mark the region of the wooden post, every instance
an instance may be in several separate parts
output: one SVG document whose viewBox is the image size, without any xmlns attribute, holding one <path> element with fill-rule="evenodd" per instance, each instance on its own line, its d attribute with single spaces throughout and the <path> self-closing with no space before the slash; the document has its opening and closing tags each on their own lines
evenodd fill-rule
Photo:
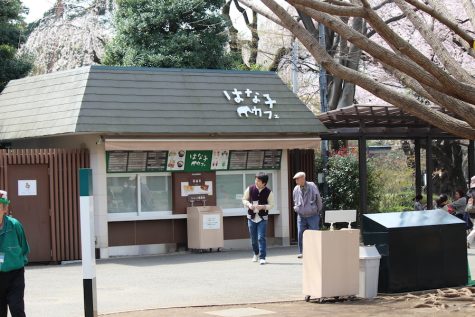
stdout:
<svg viewBox="0 0 475 317">
<path fill-rule="evenodd" d="M 416 139 L 415 142 L 415 187 L 416 195 L 420 195 L 422 191 L 421 166 L 421 155 L 420 150 L 421 148 L 420 143 L 420 139 Z"/>
<path fill-rule="evenodd" d="M 432 137 L 427 135 L 426 142 L 426 179 L 427 187 L 426 185 L 427 201 L 427 209 L 433 209 L 433 186 L 432 175 L 433 171 L 432 144 Z"/>
<path fill-rule="evenodd" d="M 358 147 L 359 169 L 359 192 L 360 198 L 359 211 L 360 215 L 364 213 L 368 212 L 367 207 L 368 188 L 367 171 L 367 166 L 366 143 L 366 136 L 360 136 L 358 140 Z"/>
<path fill-rule="evenodd" d="M 470 185 L 470 181 L 471 177 L 475 176 L 475 147 L 474 145 L 475 141 L 471 140 L 469 141 L 468 152 L 468 181 Z"/>
</svg>

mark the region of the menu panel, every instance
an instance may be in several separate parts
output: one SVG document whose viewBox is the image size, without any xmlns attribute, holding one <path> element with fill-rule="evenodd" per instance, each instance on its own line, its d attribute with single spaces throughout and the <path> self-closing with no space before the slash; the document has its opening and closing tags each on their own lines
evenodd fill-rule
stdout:
<svg viewBox="0 0 475 317">
<path fill-rule="evenodd" d="M 124 151 L 116 151 L 112 152 L 107 152 L 107 171 L 110 172 L 126 172 L 127 170 L 128 152 Z"/>
<path fill-rule="evenodd" d="M 151 172 L 159 172 L 167 170 L 166 169 L 168 151 L 157 151 L 155 152 L 147 152 L 147 156 L 146 171 Z"/>
<path fill-rule="evenodd" d="M 249 151 L 248 153 L 246 169 L 262 169 L 263 165 L 264 155 L 264 151 Z"/>
<path fill-rule="evenodd" d="M 231 151 L 230 154 L 229 166 L 229 170 L 241 170 L 246 169 L 246 167 L 248 151 Z"/>
<path fill-rule="evenodd" d="M 128 157 L 127 172 L 140 172 L 145 171 L 146 167 L 146 164 L 147 154 L 144 150 L 143 152 L 133 151 L 135 152 L 130 152 L 128 153 Z"/>
<path fill-rule="evenodd" d="M 282 150 L 265 150 L 264 153 L 263 165 L 263 169 L 280 169 L 281 163 Z"/>
</svg>

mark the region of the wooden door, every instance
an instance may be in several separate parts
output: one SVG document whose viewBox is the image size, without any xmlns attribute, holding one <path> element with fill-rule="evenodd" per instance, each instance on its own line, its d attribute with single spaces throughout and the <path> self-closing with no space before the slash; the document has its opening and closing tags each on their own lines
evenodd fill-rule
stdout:
<svg viewBox="0 0 475 317">
<path fill-rule="evenodd" d="M 20 221 L 23 225 L 30 248 L 29 262 L 47 262 L 51 261 L 51 233 L 49 195 L 49 186 L 48 165 L 8 165 L 8 197 L 11 202 L 10 209 L 12 216 Z"/>
</svg>

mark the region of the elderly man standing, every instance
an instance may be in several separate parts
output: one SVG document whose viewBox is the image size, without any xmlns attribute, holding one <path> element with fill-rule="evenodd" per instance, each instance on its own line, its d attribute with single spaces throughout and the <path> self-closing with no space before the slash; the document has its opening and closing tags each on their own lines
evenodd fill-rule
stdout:
<svg viewBox="0 0 475 317">
<path fill-rule="evenodd" d="M 306 181 L 306 176 L 304 172 L 297 172 L 293 178 L 296 183 L 293 193 L 294 210 L 298 216 L 297 222 L 298 232 L 298 241 L 299 253 L 298 258 L 302 258 L 303 246 L 303 232 L 308 229 L 315 230 L 319 230 L 319 214 L 322 209 L 322 199 L 318 189 L 315 183 Z"/>
</svg>

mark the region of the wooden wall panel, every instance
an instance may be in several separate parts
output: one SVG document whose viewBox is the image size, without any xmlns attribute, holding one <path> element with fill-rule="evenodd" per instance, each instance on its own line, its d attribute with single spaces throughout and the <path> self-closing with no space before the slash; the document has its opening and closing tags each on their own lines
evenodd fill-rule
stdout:
<svg viewBox="0 0 475 317">
<path fill-rule="evenodd" d="M 8 191 L 7 185 L 8 181 L 8 166 L 19 164 L 48 164 L 49 168 L 49 179 L 50 193 L 49 200 L 50 204 L 51 226 L 51 244 L 52 256 L 51 261 L 77 260 L 81 258 L 80 233 L 79 206 L 79 196 L 78 181 L 77 177 L 79 168 L 86 168 L 90 167 L 89 152 L 85 149 L 2 149 L 0 152 L 0 186 Z"/>
</svg>

